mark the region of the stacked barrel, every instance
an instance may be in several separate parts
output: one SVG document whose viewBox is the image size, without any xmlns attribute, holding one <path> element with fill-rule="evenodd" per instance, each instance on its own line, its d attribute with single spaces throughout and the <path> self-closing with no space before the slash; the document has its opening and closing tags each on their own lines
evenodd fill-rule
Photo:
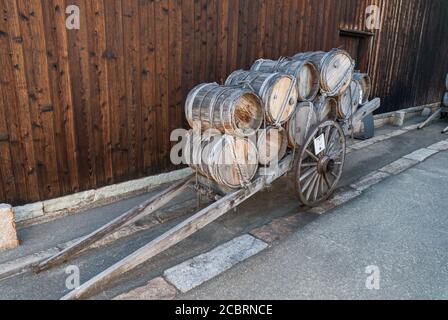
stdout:
<svg viewBox="0 0 448 320">
<path fill-rule="evenodd" d="M 285 157 L 289 149 L 299 148 L 305 140 L 310 129 L 322 121 L 331 120 L 347 122 L 359 106 L 367 102 L 370 94 L 370 79 L 367 74 L 354 73 L 354 62 L 348 53 L 339 49 L 334 49 L 329 52 L 313 52 L 301 53 L 289 58 L 274 60 L 261 59 L 256 61 L 249 71 L 239 70 L 232 73 L 223 85 L 212 83 L 199 85 L 190 92 L 186 101 L 186 117 L 192 129 L 187 137 L 186 154 L 187 163 L 203 176 L 229 188 L 240 188 L 250 183 L 256 175 L 260 165 L 268 166 Z"/>
</svg>

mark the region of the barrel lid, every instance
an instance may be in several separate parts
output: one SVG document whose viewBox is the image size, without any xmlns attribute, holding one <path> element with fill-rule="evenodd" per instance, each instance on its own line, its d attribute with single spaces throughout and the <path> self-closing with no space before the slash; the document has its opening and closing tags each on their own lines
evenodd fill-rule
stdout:
<svg viewBox="0 0 448 320">
<path fill-rule="evenodd" d="M 298 99 L 298 93 L 296 84 L 296 80 L 292 76 L 281 74 L 277 74 L 277 77 L 274 78 L 272 85 L 268 86 L 269 95 L 265 95 L 266 99 L 265 103 L 268 114 L 271 121 L 276 122 L 282 124 L 288 121 L 295 109 Z"/>
<path fill-rule="evenodd" d="M 321 79 L 322 83 L 322 90 L 329 95 L 334 95 L 341 91 L 346 86 L 350 85 L 350 80 L 351 82 L 354 66 L 353 61 L 350 56 L 346 51 L 340 50 L 333 50 L 326 54 L 322 61 Z"/>
</svg>

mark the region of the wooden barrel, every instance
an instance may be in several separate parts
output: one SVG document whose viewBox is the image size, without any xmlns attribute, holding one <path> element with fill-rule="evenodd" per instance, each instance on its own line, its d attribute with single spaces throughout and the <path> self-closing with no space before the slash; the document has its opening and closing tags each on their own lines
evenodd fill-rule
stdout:
<svg viewBox="0 0 448 320">
<path fill-rule="evenodd" d="M 200 125 L 202 132 L 211 128 L 217 129 L 222 133 L 226 133 L 241 136 L 246 136 L 254 134 L 261 126 L 264 120 L 262 103 L 259 97 L 249 89 L 232 87 L 221 86 L 215 83 L 197 85 L 189 94 L 187 98 L 185 110 L 187 119 L 191 127 L 195 129 L 195 125 Z"/>
<path fill-rule="evenodd" d="M 443 105 L 446 107 L 448 107 L 448 92 L 445 92 L 443 100 Z"/>
<path fill-rule="evenodd" d="M 357 81 L 352 81 L 346 91 L 342 95 L 338 97 L 337 112 L 337 117 L 341 120 L 348 120 L 358 109 L 362 96 L 362 92 L 361 87 Z"/>
<path fill-rule="evenodd" d="M 360 86 L 361 92 L 362 92 L 361 97 L 360 104 L 363 105 L 368 102 L 370 97 L 371 91 L 371 79 L 369 75 L 364 73 L 354 73 L 353 78 Z"/>
<path fill-rule="evenodd" d="M 291 149 L 298 148 L 304 144 L 311 129 L 317 125 L 318 119 L 313 103 L 309 102 L 302 102 L 297 105 L 297 110 L 294 114 L 290 120 L 286 125 L 286 127 L 288 138 L 288 144 Z"/>
<path fill-rule="evenodd" d="M 257 143 L 259 159 L 259 163 L 266 166 L 271 164 L 275 161 L 279 161 L 283 159 L 286 154 L 288 146 L 288 140 L 286 131 L 281 127 L 267 127 L 269 128 L 259 130 Z"/>
<path fill-rule="evenodd" d="M 337 119 L 337 112 L 338 102 L 336 98 L 332 97 L 327 97 L 320 95 L 319 95 L 313 103 L 314 103 L 315 108 L 318 118 L 319 121 L 321 122 L 329 120 L 333 120 L 333 121 Z"/>
<path fill-rule="evenodd" d="M 296 78 L 296 84 L 298 95 L 298 101 L 310 101 L 314 100 L 320 89 L 319 80 L 319 72 L 316 66 L 311 62 L 307 60 L 295 60 L 281 59 L 277 61 L 264 59 L 260 59 L 255 62 L 251 68 L 251 70 L 260 72 L 269 73 L 281 72 L 292 76 Z"/>
<path fill-rule="evenodd" d="M 337 96 L 343 93 L 351 82 L 354 69 L 354 63 L 351 57 L 346 51 L 338 49 L 334 49 L 329 52 L 321 52 L 323 51 L 302 53 L 298 54 L 291 59 L 296 60 L 309 60 L 316 64 L 320 72 L 320 80 L 321 92 L 328 96 Z"/>
<path fill-rule="evenodd" d="M 271 124 L 279 125 L 288 121 L 295 109 L 298 98 L 297 90 L 295 84 L 295 80 L 292 76 L 279 73 L 265 73 L 239 70 L 232 73 L 228 78 L 225 85 L 232 86 L 243 86 L 252 90 L 262 99 L 267 121 Z"/>
<path fill-rule="evenodd" d="M 199 173 L 221 185 L 234 189 L 243 187 L 251 182 L 255 175 L 258 169 L 258 151 L 254 143 L 248 139 L 229 135 L 214 134 L 194 135 L 192 129 L 187 136 L 185 149 L 186 153 L 185 159 L 187 164 Z"/>
</svg>

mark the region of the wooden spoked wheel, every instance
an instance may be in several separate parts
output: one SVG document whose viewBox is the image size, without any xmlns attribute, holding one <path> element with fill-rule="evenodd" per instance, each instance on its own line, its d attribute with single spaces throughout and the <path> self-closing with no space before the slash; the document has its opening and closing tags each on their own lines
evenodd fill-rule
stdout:
<svg viewBox="0 0 448 320">
<path fill-rule="evenodd" d="M 296 190 L 300 201 L 306 206 L 313 207 L 326 200 L 331 196 L 340 180 L 343 170 L 346 154 L 346 141 L 344 133 L 340 126 L 335 121 L 326 121 L 317 126 L 311 133 L 305 143 L 302 147 L 296 162 L 296 176 L 295 174 Z M 316 154 L 316 142 L 319 148 L 324 148 L 320 153 Z"/>
</svg>

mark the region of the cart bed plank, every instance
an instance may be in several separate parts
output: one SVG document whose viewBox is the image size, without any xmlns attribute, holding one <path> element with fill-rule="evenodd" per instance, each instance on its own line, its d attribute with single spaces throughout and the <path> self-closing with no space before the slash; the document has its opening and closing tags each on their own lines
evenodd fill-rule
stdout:
<svg viewBox="0 0 448 320">
<path fill-rule="evenodd" d="M 125 225 L 140 218 L 144 215 L 148 215 L 153 213 L 162 207 L 185 190 L 192 181 L 193 176 L 190 176 L 152 197 L 148 200 L 130 210 L 104 226 L 98 229 L 56 255 L 46 260 L 34 267 L 34 272 L 39 273 L 49 269 L 50 268 L 65 262 L 72 257 L 96 242 Z"/>
</svg>

